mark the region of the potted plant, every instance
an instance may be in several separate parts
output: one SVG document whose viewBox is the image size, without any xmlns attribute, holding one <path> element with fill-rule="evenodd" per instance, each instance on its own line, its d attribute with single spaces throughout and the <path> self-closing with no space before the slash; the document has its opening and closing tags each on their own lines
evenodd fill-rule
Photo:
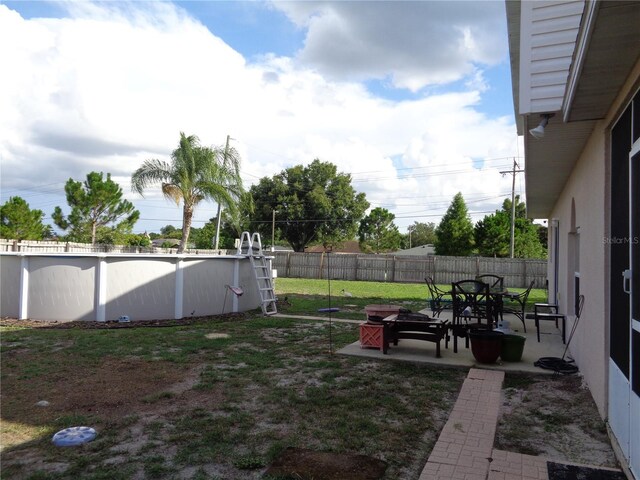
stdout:
<svg viewBox="0 0 640 480">
<path fill-rule="evenodd" d="M 501 332 L 490 330 L 471 330 L 469 333 L 472 353 L 475 359 L 480 363 L 490 364 L 496 362 L 502 351 L 502 337 L 505 335 Z"/>
<path fill-rule="evenodd" d="M 526 337 L 520 335 L 510 334 L 504 334 L 502 337 L 502 344 L 500 357 L 503 361 L 512 362 L 517 362 L 521 361 Z"/>
</svg>

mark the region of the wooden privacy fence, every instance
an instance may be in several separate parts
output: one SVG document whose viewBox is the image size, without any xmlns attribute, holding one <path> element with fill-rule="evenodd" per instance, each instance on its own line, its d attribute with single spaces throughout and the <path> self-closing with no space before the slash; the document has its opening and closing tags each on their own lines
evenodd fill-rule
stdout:
<svg viewBox="0 0 640 480">
<path fill-rule="evenodd" d="M 278 277 L 297 278 L 315 278 L 320 279 L 369 281 L 408 283 L 421 283 L 428 276 L 433 277 L 437 284 L 448 284 L 452 282 L 474 277 L 481 274 L 496 274 L 504 277 L 506 287 L 525 288 L 534 280 L 534 288 L 545 288 L 547 279 L 547 260 L 475 257 L 423 256 L 403 256 L 364 254 L 302 253 L 292 252 L 269 252 L 274 257 L 273 266 L 278 272 Z"/>
</svg>

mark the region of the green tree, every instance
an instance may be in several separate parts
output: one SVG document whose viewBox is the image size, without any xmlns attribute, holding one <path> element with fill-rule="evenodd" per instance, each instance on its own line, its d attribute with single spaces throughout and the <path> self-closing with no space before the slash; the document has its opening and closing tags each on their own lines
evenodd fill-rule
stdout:
<svg viewBox="0 0 640 480">
<path fill-rule="evenodd" d="M 35 209 L 31 210 L 27 202 L 20 197 L 10 197 L 8 201 L 0 207 L 0 238 L 22 240 L 41 240 L 51 236 L 51 227 L 42 223 L 45 214 L 40 210 Z"/>
<path fill-rule="evenodd" d="M 436 227 L 435 223 L 431 222 L 427 223 L 415 222 L 407 228 L 411 231 L 411 237 L 407 233 L 403 238 L 405 248 L 417 247 L 424 245 L 433 245 L 436 241 L 436 232 L 435 234 Z"/>
<path fill-rule="evenodd" d="M 145 160 L 139 168 L 131 176 L 132 190 L 142 195 L 145 189 L 151 185 L 161 183 L 162 193 L 177 204 L 183 203 L 183 220 L 181 241 L 178 251 L 183 252 L 187 244 L 192 223 L 194 208 L 203 200 L 208 199 L 214 201 L 232 211 L 236 210 L 235 202 L 243 192 L 243 187 L 238 164 L 234 165 L 224 162 L 220 148 L 201 147 L 197 136 L 187 136 L 181 132 L 179 146 L 171 155 L 171 162 L 154 159 Z"/>
<path fill-rule="evenodd" d="M 150 237 L 145 234 L 129 234 L 125 240 L 124 245 L 144 247 L 150 247 L 151 243 Z"/>
<path fill-rule="evenodd" d="M 508 257 L 510 254 L 510 215 L 502 211 L 496 211 L 496 213 L 486 216 L 476 224 L 474 231 L 475 240 L 478 252 L 481 256 L 490 257 Z"/>
<path fill-rule="evenodd" d="M 139 213 L 129 201 L 122 199 L 122 190 L 118 184 L 112 181 L 109 173 L 103 179 L 103 173 L 90 172 L 84 182 L 74 181 L 71 177 L 65 185 L 66 201 L 71 208 L 71 212 L 68 217 L 64 216 L 60 207 L 56 207 L 52 217 L 56 225 L 64 231 L 70 231 L 66 238 L 75 241 L 96 243 L 99 228 L 111 224 L 122 218 L 121 222 L 111 227 L 119 232 L 129 233 L 139 217 Z"/>
<path fill-rule="evenodd" d="M 255 207 L 251 193 L 247 191 L 240 198 L 238 204 L 238 208 L 236 212 L 222 211 L 222 221 L 220 231 L 220 240 L 219 247 L 232 250 L 235 246 L 235 240 L 240 238 L 243 231 L 252 232 L 252 217 L 255 211 Z M 271 236 L 267 237 L 270 244 Z"/>
<path fill-rule="evenodd" d="M 175 227 L 176 226 L 170 225 L 165 225 L 167 226 L 161 228 L 160 230 L 160 234 L 162 238 L 164 238 L 181 239 L 182 235 L 182 230 Z"/>
<path fill-rule="evenodd" d="M 370 212 L 360 223 L 359 232 L 359 242 L 362 250 L 366 252 L 371 252 L 379 253 L 383 251 L 391 251 L 399 249 L 402 241 L 402 236 L 399 232 L 397 227 L 393 222 L 395 215 L 384 208 L 377 207 Z"/>
<path fill-rule="evenodd" d="M 511 222 L 512 204 L 510 199 L 505 199 L 501 209 L 492 214 L 486 216 L 475 225 L 475 237 L 478 253 L 483 256 L 510 257 L 511 233 Z M 546 258 L 546 247 L 540 242 L 539 227 L 526 218 L 526 206 L 523 202 L 519 202 L 519 196 L 516 196 L 516 205 L 514 231 L 514 258 Z"/>
<path fill-rule="evenodd" d="M 306 246 L 316 242 L 326 246 L 354 238 L 360 221 L 369 205 L 364 193 L 357 193 L 351 185 L 351 175 L 337 172 L 336 165 L 316 159 L 307 166 L 298 165 L 287 169 L 271 178 L 265 177 L 250 189 L 255 205 L 255 212 L 252 223 L 264 238 L 271 238 L 273 212 L 276 211 L 275 218 L 276 237 L 285 241 L 297 252 L 303 251 Z"/>
<path fill-rule="evenodd" d="M 436 229 L 435 251 L 437 255 L 467 256 L 472 253 L 474 245 L 474 228 L 469 215 L 466 204 L 460 191 L 454 197 L 447 211 Z"/>
</svg>

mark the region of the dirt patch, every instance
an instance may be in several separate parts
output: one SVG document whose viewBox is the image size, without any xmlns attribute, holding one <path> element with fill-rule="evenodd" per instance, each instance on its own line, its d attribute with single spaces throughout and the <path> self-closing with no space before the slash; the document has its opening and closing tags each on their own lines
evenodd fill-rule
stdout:
<svg viewBox="0 0 640 480">
<path fill-rule="evenodd" d="M 231 313 L 222 315 L 201 317 L 187 317 L 180 319 L 146 320 L 132 320 L 128 322 L 110 321 L 101 322 L 95 321 L 70 321 L 19 319 L 7 317 L 0 318 L 0 326 L 9 327 L 36 328 L 59 329 L 112 329 L 135 328 L 152 327 L 156 328 L 161 327 L 170 327 L 211 323 L 241 319 L 246 317 L 244 313 Z"/>
<path fill-rule="evenodd" d="M 582 377 L 578 375 L 562 376 L 517 376 L 513 375 L 506 378 L 503 388 L 503 404 L 496 434 L 496 448 L 519 453 L 540 456 L 558 460 L 598 466 L 618 467 L 605 427 L 588 389 L 582 382 Z"/>
<path fill-rule="evenodd" d="M 354 455 L 330 453 L 289 447 L 271 464 L 264 475 L 280 478 L 290 478 L 300 480 L 343 480 L 347 478 L 351 480 L 377 480 L 383 477 L 387 464 L 378 459 L 363 455 Z"/>
</svg>

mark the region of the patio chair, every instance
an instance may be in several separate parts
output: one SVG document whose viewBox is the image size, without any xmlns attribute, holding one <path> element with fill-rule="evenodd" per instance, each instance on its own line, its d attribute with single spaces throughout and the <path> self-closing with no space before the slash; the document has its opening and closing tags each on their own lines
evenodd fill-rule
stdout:
<svg viewBox="0 0 640 480">
<path fill-rule="evenodd" d="M 537 332 L 537 339 L 540 343 L 540 336 L 539 321 L 546 320 L 555 321 L 556 328 L 558 328 L 558 320 L 562 320 L 562 340 L 564 345 L 566 342 L 566 335 L 565 331 L 566 325 L 566 315 L 559 313 L 558 304 L 540 303 L 536 303 L 534 306 L 534 319 Z M 584 295 L 579 295 L 576 311 L 576 320 L 574 323 L 574 328 L 580 318 L 584 304 Z M 572 330 L 571 337 L 573 334 Z"/>
<path fill-rule="evenodd" d="M 475 280 L 465 280 L 452 283 L 452 289 L 453 317 L 451 327 L 454 344 L 454 352 L 457 353 L 457 337 L 465 338 L 465 347 L 469 349 L 469 331 L 473 329 L 486 329 L 491 330 L 495 319 L 493 311 L 493 301 L 491 298 L 488 284 Z"/>
<path fill-rule="evenodd" d="M 452 307 L 452 300 L 444 297 L 449 293 L 437 287 L 432 277 L 427 277 L 425 280 L 431 297 L 428 299 L 429 305 L 433 316 L 439 317 L 443 310 L 450 310 Z"/>
<path fill-rule="evenodd" d="M 526 334 L 526 326 L 525 321 L 526 315 L 525 313 L 526 303 L 531 290 L 535 282 L 532 280 L 528 288 L 524 292 L 517 294 L 508 294 L 503 295 L 503 305 L 502 309 L 503 313 L 511 313 L 520 319 L 523 324 L 524 331 Z"/>
<path fill-rule="evenodd" d="M 493 274 L 483 274 L 475 277 L 476 280 L 486 283 L 489 285 L 490 290 L 499 291 L 504 291 L 504 277 Z"/>
<path fill-rule="evenodd" d="M 475 279 L 489 285 L 490 292 L 493 292 L 492 298 L 494 301 L 494 313 L 496 317 L 496 323 L 498 319 L 503 320 L 503 301 L 502 294 L 505 290 L 504 285 L 504 277 L 493 274 L 483 274 L 475 277 Z"/>
</svg>

